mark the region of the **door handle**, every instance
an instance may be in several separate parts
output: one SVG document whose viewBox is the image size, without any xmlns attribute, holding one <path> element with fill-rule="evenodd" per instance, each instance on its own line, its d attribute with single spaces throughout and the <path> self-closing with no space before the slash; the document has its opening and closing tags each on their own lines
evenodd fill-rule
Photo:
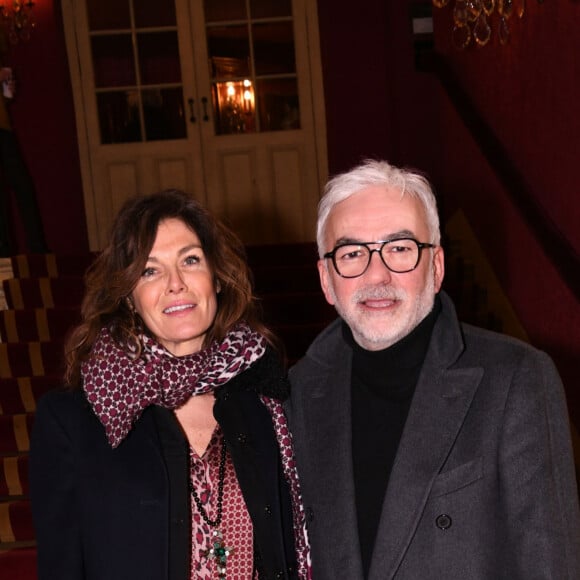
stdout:
<svg viewBox="0 0 580 580">
<path fill-rule="evenodd" d="M 190 110 L 190 119 L 189 119 L 191 123 L 196 123 L 196 118 L 194 112 L 194 99 L 189 97 L 188 102 Z"/>
</svg>

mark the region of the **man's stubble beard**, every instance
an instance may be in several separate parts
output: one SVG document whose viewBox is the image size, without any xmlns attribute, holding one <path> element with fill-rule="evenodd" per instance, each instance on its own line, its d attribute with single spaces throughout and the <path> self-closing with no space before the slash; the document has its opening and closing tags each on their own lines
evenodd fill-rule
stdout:
<svg viewBox="0 0 580 580">
<path fill-rule="evenodd" d="M 374 351 L 388 348 L 409 334 L 432 311 L 435 295 L 434 268 L 432 262 L 428 273 L 425 287 L 417 297 L 410 312 L 401 312 L 398 306 L 395 314 L 375 313 L 361 310 L 359 306 L 360 301 L 366 299 L 398 299 L 401 305 L 406 305 L 408 299 L 406 290 L 393 287 L 389 283 L 363 287 L 353 293 L 349 304 L 352 308 L 344 308 L 338 301 L 332 284 L 328 285 L 337 312 L 349 326 L 356 342 L 365 349 Z M 383 321 L 378 328 L 372 321 L 381 317 Z"/>
</svg>

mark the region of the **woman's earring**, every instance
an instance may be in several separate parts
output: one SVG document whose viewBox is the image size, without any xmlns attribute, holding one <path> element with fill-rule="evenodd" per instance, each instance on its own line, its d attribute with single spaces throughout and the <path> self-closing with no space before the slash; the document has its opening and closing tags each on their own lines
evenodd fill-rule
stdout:
<svg viewBox="0 0 580 580">
<path fill-rule="evenodd" d="M 135 333 L 138 331 L 138 322 L 137 313 L 133 302 L 129 296 L 125 300 L 129 311 L 130 317 L 130 327 L 132 332 Z"/>
<path fill-rule="evenodd" d="M 219 280 L 217 281 L 216 282 L 216 294 L 219 294 L 221 291 L 221 285 Z"/>
</svg>

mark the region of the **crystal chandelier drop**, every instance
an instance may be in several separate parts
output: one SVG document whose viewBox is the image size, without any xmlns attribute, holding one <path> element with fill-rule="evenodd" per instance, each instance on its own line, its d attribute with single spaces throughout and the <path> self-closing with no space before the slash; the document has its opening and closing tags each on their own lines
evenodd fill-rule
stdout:
<svg viewBox="0 0 580 580">
<path fill-rule="evenodd" d="M 510 19 L 515 15 L 521 19 L 525 12 L 525 0 L 455 0 L 453 7 L 453 25 L 452 37 L 453 45 L 459 49 L 464 49 L 473 43 L 479 46 L 486 46 L 492 37 L 492 28 L 496 28 L 497 35 L 502 46 L 508 42 L 510 33 Z M 450 0 L 432 0 L 434 7 L 442 8 L 450 4 Z"/>
<path fill-rule="evenodd" d="M 36 26 L 33 14 L 33 8 L 35 4 L 32 0 L 11 0 L 13 1 L 0 2 L 0 15 L 7 33 L 9 41 L 13 44 L 23 41 L 29 40 L 32 29 Z"/>
</svg>

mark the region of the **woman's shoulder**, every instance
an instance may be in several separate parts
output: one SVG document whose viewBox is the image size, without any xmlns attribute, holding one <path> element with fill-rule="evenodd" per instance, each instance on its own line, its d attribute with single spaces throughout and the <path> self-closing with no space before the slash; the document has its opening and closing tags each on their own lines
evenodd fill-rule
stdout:
<svg viewBox="0 0 580 580">
<path fill-rule="evenodd" d="M 85 440 L 92 433 L 98 433 L 98 420 L 90 408 L 82 389 L 72 390 L 56 387 L 39 398 L 37 402 L 33 423 L 31 445 L 35 449 L 37 454 L 39 449 L 44 449 L 45 445 L 59 437 L 64 436 L 68 442 L 76 442 L 75 445 L 79 444 L 80 439 Z"/>
<path fill-rule="evenodd" d="M 50 390 L 44 394 L 38 399 L 36 409 L 35 416 L 41 416 L 46 413 L 59 415 L 63 414 L 68 415 L 83 411 L 89 408 L 83 389 L 71 389 L 59 386 Z"/>
</svg>

